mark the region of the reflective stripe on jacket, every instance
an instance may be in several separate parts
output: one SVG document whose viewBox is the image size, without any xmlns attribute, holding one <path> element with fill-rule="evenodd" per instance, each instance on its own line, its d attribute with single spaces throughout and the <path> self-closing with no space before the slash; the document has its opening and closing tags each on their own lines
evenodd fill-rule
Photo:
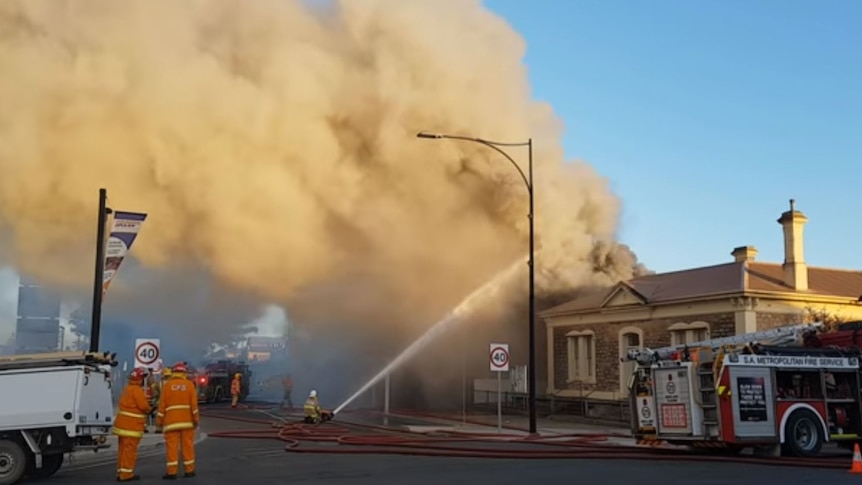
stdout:
<svg viewBox="0 0 862 485">
<path fill-rule="evenodd" d="M 304 415 L 307 417 L 315 417 L 319 415 L 320 411 L 319 404 L 316 398 L 308 398 L 304 405 Z"/>
<path fill-rule="evenodd" d="M 118 410 L 112 431 L 113 435 L 135 438 L 139 438 L 143 437 L 146 424 L 147 416 L 151 411 L 145 392 L 142 386 L 137 384 L 129 384 L 124 388 L 118 403 Z"/>
<path fill-rule="evenodd" d="M 197 395 L 193 382 L 181 377 L 173 377 L 163 384 L 161 396 L 159 403 L 157 417 L 157 424 L 163 426 L 163 432 L 167 432 L 194 428 L 199 420 Z"/>
<path fill-rule="evenodd" d="M 234 378 L 231 383 L 231 391 L 230 391 L 232 395 L 237 395 L 241 393 L 241 380 L 237 378 Z"/>
</svg>

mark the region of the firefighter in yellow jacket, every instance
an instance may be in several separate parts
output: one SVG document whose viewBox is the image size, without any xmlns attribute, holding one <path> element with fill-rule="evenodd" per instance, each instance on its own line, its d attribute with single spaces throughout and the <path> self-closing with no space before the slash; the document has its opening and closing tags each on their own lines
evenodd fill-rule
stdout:
<svg viewBox="0 0 862 485">
<path fill-rule="evenodd" d="M 322 415 L 316 390 L 311 390 L 307 399 L 304 405 L 304 422 L 307 424 L 319 424 L 322 420 Z"/>
<path fill-rule="evenodd" d="M 171 367 L 165 367 L 162 372 L 161 379 L 157 382 L 158 394 L 158 399 L 161 400 L 161 392 L 164 385 L 171 377 Z M 160 435 L 163 431 L 161 426 L 157 422 L 155 432 Z M 158 403 L 157 401 L 156 405 L 157 407 Z"/>
<path fill-rule="evenodd" d="M 139 480 L 141 478 L 135 472 L 139 444 L 144 434 L 148 416 L 151 412 L 151 408 L 147 399 L 143 385 L 146 377 L 146 371 L 142 368 L 136 368 L 129 374 L 129 383 L 123 390 L 118 403 L 118 410 L 112 431 L 114 435 L 118 436 L 117 471 L 117 480 L 122 482 L 127 481 Z"/>
<path fill-rule="evenodd" d="M 196 472 L 194 443 L 195 431 L 198 426 L 199 418 L 197 395 L 194 385 L 186 377 L 188 369 L 184 363 L 178 363 L 173 366 L 171 378 L 162 384 L 162 392 L 157 415 L 157 424 L 162 427 L 165 440 L 167 469 L 163 479 L 176 479 L 178 474 L 180 454 L 180 447 L 182 452 L 184 474 L 186 478 L 195 476 Z"/>
<path fill-rule="evenodd" d="M 241 395 L 242 388 L 241 381 L 241 373 L 236 373 L 231 383 L 230 391 L 232 396 L 231 407 L 236 408 Z"/>
</svg>

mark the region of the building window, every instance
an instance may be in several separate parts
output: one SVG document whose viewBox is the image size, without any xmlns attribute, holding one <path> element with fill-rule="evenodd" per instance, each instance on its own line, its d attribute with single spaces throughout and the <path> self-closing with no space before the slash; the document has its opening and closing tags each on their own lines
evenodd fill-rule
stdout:
<svg viewBox="0 0 862 485">
<path fill-rule="evenodd" d="M 671 345 L 685 345 L 710 339 L 710 331 L 709 324 L 705 322 L 693 322 L 691 323 L 678 323 L 671 325 L 668 329 L 671 339 Z"/>
<path fill-rule="evenodd" d="M 624 360 L 629 350 L 635 350 L 643 348 L 643 333 L 642 329 L 635 327 L 626 327 L 619 331 L 619 351 L 621 360 L 619 365 L 620 381 L 620 390 L 625 396 L 628 392 L 629 382 L 636 366 L 636 362 Z"/>
<path fill-rule="evenodd" d="M 639 333 L 630 332 L 624 333 L 621 337 L 621 342 L 626 350 L 633 349 L 640 349 L 641 345 L 640 341 L 641 337 Z"/>
<path fill-rule="evenodd" d="M 566 334 L 568 351 L 568 382 L 595 382 L 595 373 L 596 369 L 595 358 L 595 336 L 593 331 L 573 331 Z"/>
</svg>

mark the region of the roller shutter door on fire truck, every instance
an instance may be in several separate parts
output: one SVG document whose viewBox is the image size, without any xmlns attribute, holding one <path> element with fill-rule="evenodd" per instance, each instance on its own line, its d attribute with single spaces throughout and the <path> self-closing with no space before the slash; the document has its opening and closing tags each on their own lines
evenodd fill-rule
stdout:
<svg viewBox="0 0 862 485">
<path fill-rule="evenodd" d="M 655 369 L 656 399 L 658 410 L 658 426 L 660 434 L 675 434 L 686 435 L 692 433 L 691 420 L 691 396 L 689 372 L 687 368 L 679 367 Z"/>
</svg>

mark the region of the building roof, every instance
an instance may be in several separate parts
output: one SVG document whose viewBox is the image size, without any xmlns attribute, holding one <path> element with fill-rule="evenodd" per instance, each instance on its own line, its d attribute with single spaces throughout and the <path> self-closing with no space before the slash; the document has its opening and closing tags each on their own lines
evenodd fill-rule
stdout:
<svg viewBox="0 0 862 485">
<path fill-rule="evenodd" d="M 247 338 L 247 347 L 249 351 L 256 352 L 265 352 L 277 349 L 284 348 L 286 345 L 286 339 L 283 337 L 252 336 Z"/>
<path fill-rule="evenodd" d="M 551 316 L 592 311 L 599 309 L 622 291 L 627 290 L 629 295 L 644 304 L 660 304 L 723 295 L 751 293 L 774 293 L 778 294 L 797 293 L 827 297 L 846 298 L 856 301 L 862 294 L 862 271 L 808 267 L 809 290 L 798 292 L 784 283 L 782 264 L 744 261 L 697 268 L 680 271 L 640 276 L 608 288 L 584 294 L 580 297 L 542 312 L 542 316 Z"/>
</svg>

